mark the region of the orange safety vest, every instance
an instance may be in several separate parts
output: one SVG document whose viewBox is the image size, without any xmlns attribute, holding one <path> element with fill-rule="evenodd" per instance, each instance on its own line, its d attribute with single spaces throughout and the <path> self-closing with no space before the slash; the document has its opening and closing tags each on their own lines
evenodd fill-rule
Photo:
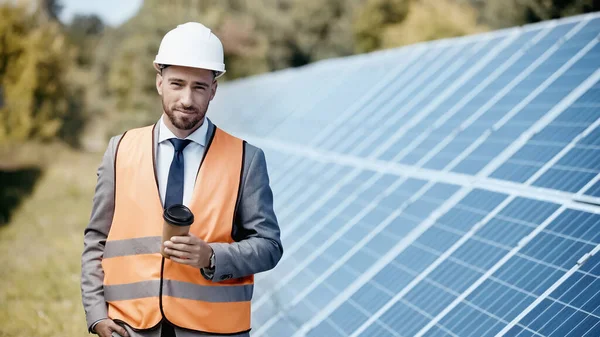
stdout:
<svg viewBox="0 0 600 337">
<path fill-rule="evenodd" d="M 176 326 L 196 331 L 219 334 L 230 334 L 250 331 L 251 301 L 253 289 L 253 275 L 217 283 L 204 279 L 199 269 L 164 259 L 160 253 L 163 221 L 163 210 L 154 167 L 153 126 L 143 128 L 130 130 L 124 134 L 118 146 L 115 161 L 115 207 L 111 228 L 106 242 L 102 265 L 105 274 L 104 283 L 104 293 L 108 306 L 108 314 L 111 319 L 124 322 L 138 330 L 150 329 L 158 325 L 164 318 Z M 234 242 L 231 235 L 237 198 L 239 192 L 244 152 L 243 141 L 216 128 L 213 138 L 209 141 L 197 178 L 189 207 L 196 218 L 189 231 L 206 242 Z"/>
</svg>

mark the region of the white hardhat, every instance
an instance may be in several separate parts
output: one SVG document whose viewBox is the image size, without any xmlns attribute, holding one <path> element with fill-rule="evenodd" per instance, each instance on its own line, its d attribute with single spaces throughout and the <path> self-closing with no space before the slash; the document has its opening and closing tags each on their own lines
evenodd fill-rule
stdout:
<svg viewBox="0 0 600 337">
<path fill-rule="evenodd" d="M 158 53 L 154 61 L 154 66 L 158 72 L 163 65 L 175 65 L 212 70 L 216 73 L 216 77 L 220 77 L 225 71 L 223 48 L 222 44 L 218 37 L 212 33 L 210 29 L 199 23 L 193 22 L 189 22 L 184 24 L 179 25 L 164 36 L 161 42 Z"/>
</svg>

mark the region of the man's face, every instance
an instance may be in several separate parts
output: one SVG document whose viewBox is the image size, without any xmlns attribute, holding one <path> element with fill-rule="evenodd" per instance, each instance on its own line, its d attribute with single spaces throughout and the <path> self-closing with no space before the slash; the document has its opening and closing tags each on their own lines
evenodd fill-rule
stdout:
<svg viewBox="0 0 600 337">
<path fill-rule="evenodd" d="M 200 125 L 206 114 L 210 102 L 216 93 L 217 85 L 213 72 L 209 70 L 177 66 L 170 66 L 162 70 L 162 74 L 157 74 L 156 84 L 158 92 L 162 97 L 163 110 L 168 117 L 172 125 L 181 130 L 190 130 Z"/>
</svg>

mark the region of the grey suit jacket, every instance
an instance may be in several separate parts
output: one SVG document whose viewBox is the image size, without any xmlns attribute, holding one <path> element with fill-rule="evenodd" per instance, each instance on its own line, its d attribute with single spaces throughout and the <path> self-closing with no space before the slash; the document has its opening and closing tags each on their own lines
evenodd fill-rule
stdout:
<svg viewBox="0 0 600 337">
<path fill-rule="evenodd" d="M 241 187 L 238 197 L 238 206 L 232 231 L 233 243 L 209 243 L 215 254 L 215 267 L 213 282 L 217 282 L 231 278 L 237 278 L 273 269 L 283 254 L 278 223 L 273 210 L 273 197 L 269 182 L 265 157 L 262 150 L 244 142 L 245 150 Z M 104 272 L 101 265 L 106 239 L 110 230 L 114 211 L 114 165 L 116 150 L 121 135 L 112 137 L 97 173 L 98 177 L 89 224 L 84 232 L 84 246 L 82 257 L 81 292 L 88 328 L 97 320 L 108 317 L 103 287 Z M 160 336 L 159 328 L 150 331 L 136 332 L 126 327 L 131 336 L 156 337 Z M 208 336 L 204 334 L 175 329 L 178 337 Z M 207 117 L 209 139 L 215 131 L 215 127 Z M 159 129 L 155 128 L 155 140 Z M 153 151 L 157 150 L 156 142 Z M 242 334 L 238 336 L 246 336 L 249 334 Z"/>
</svg>

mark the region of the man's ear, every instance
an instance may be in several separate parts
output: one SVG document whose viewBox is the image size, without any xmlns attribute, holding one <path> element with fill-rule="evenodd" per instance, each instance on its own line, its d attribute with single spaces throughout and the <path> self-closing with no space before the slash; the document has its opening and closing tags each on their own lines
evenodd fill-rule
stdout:
<svg viewBox="0 0 600 337">
<path fill-rule="evenodd" d="M 161 74 L 159 73 L 157 73 L 156 78 L 156 88 L 159 95 L 162 96 L 163 92 L 162 91 L 162 86 L 163 78 Z"/>
<path fill-rule="evenodd" d="M 218 86 L 218 81 L 216 79 L 213 81 L 213 85 L 211 91 L 212 89 L 210 100 L 212 101 L 216 93 Z"/>
</svg>

